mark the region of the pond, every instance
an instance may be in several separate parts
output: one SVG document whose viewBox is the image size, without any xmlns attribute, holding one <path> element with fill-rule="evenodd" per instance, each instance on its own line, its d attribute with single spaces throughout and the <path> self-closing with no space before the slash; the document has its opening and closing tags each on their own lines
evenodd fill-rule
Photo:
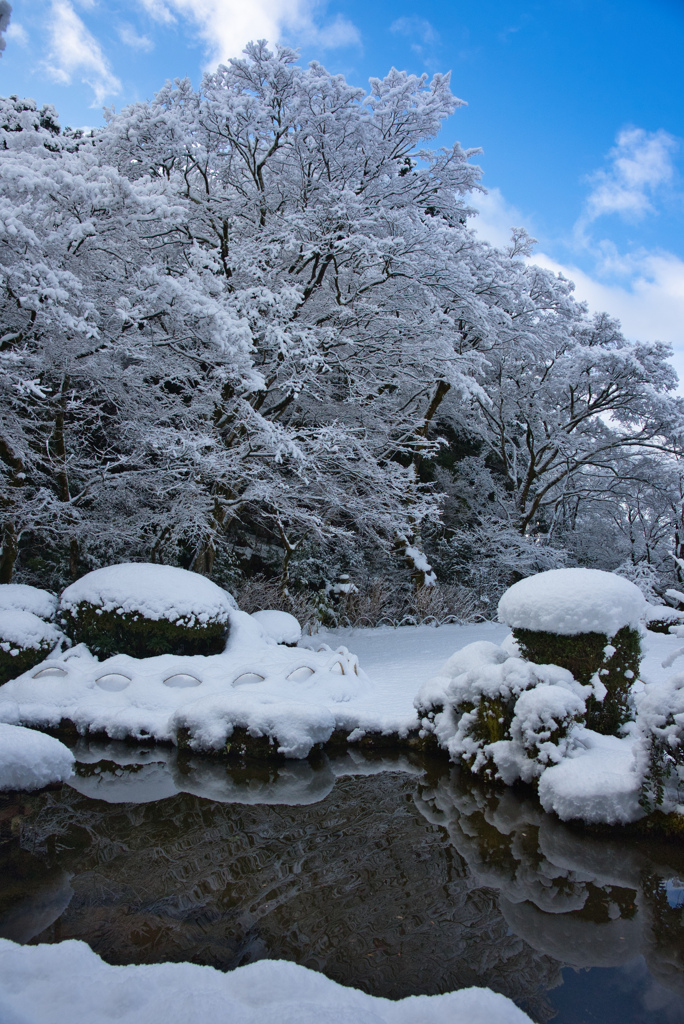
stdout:
<svg viewBox="0 0 684 1024">
<path fill-rule="evenodd" d="M 510 997 L 536 1021 L 563 1024 L 677 1024 L 684 1019 L 684 851 L 675 845 L 587 836 L 546 815 L 533 797 L 510 790 L 486 789 L 443 762 L 416 758 L 370 759 L 354 755 L 266 767 L 230 768 L 217 760 L 82 741 L 77 747 L 78 774 L 71 784 L 39 793 L 0 797 L 0 935 L 23 943 L 83 939 L 108 962 L 117 964 L 189 961 L 228 970 L 261 958 L 290 959 L 371 994 L 393 998 L 483 984 Z"/>
</svg>

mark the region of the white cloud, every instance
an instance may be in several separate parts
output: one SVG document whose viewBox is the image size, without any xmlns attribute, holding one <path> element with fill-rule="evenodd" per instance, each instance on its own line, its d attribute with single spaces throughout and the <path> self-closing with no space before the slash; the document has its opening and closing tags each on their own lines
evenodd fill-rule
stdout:
<svg viewBox="0 0 684 1024">
<path fill-rule="evenodd" d="M 315 43 L 325 49 L 332 49 L 355 45 L 360 47 L 361 39 L 359 31 L 353 23 L 339 13 L 332 23 L 324 27 L 317 27 L 312 24 L 308 30 L 309 34 L 305 36 L 306 40 Z"/>
<path fill-rule="evenodd" d="M 573 265 L 564 265 L 543 253 L 535 253 L 531 261 L 573 280 L 577 298 L 586 302 L 592 312 L 605 311 L 620 320 L 625 336 L 633 340 L 670 342 L 674 349 L 673 363 L 684 384 L 684 261 L 674 254 L 666 252 L 654 253 L 643 252 L 641 256 L 632 258 L 632 276 L 622 283 L 600 281 Z"/>
<path fill-rule="evenodd" d="M 401 34 L 419 41 L 425 45 L 433 44 L 439 41 L 439 35 L 429 21 L 416 16 L 402 17 L 394 21 L 390 27 L 390 32 Z"/>
<path fill-rule="evenodd" d="M 626 220 L 635 221 L 654 210 L 652 199 L 657 192 L 672 181 L 674 174 L 672 154 L 677 147 L 677 140 L 666 131 L 648 132 L 640 128 L 624 128 L 617 136 L 616 145 L 609 153 L 610 166 L 606 169 L 598 171 L 588 179 L 595 185 L 586 200 L 584 212 L 579 223 L 580 229 L 604 215 L 617 214 Z"/>
<path fill-rule="evenodd" d="M 6 37 L 9 42 L 18 44 L 23 47 L 28 46 L 28 35 L 22 24 L 15 22 L 11 22 L 6 32 Z"/>
<path fill-rule="evenodd" d="M 89 31 L 76 13 L 70 0 L 53 0 L 49 22 L 50 41 L 46 69 L 56 82 L 66 85 L 70 84 L 74 75 L 92 88 L 95 96 L 94 106 L 100 106 L 105 98 L 120 91 L 121 83 L 112 72 L 99 43 Z"/>
<path fill-rule="evenodd" d="M 489 188 L 487 193 L 474 195 L 471 201 L 472 206 L 478 210 L 478 216 L 469 221 L 469 226 L 475 230 L 481 238 L 500 248 L 510 245 L 512 228 L 524 226 L 526 219 L 517 208 L 507 202 L 498 188 Z"/>
<path fill-rule="evenodd" d="M 272 44 L 294 34 L 300 42 L 326 48 L 336 48 L 360 43 L 359 31 L 349 20 L 340 15 L 330 24 L 320 24 L 315 15 L 321 4 L 314 0 L 202 0 L 140 0 L 149 14 L 159 22 L 169 24 L 183 17 L 194 23 L 198 34 L 207 46 L 210 67 L 239 54 L 248 41 L 265 38 Z"/>
<path fill-rule="evenodd" d="M 165 0 L 140 0 L 141 5 L 154 20 L 162 24 L 169 24 L 174 23 L 176 19 L 166 5 Z"/>
<path fill-rule="evenodd" d="M 390 26 L 390 31 L 396 34 L 401 34 L 412 40 L 411 49 L 421 60 L 428 69 L 434 69 L 435 63 L 435 53 L 440 40 L 439 34 L 428 20 L 415 16 L 397 18 Z"/>
<path fill-rule="evenodd" d="M 535 252 L 530 262 L 563 275 L 575 283 L 575 295 L 581 301 L 586 301 L 591 312 L 605 311 L 620 320 L 625 336 L 633 340 L 662 341 L 671 344 L 674 349 L 673 364 L 684 382 L 684 260 L 671 252 L 641 250 L 627 255 L 621 254 L 611 242 L 603 241 L 596 249 L 582 249 L 585 259 L 588 254 L 594 262 L 593 272 L 587 272 L 571 262 L 564 263 L 543 252 Z M 473 197 L 472 203 L 481 213 L 470 222 L 480 237 L 501 248 L 510 242 L 511 226 L 526 226 L 532 233 L 532 224 L 517 209 L 506 201 L 499 189 L 493 188 L 485 195 Z"/>
<path fill-rule="evenodd" d="M 154 42 L 147 36 L 137 34 L 133 26 L 125 22 L 119 27 L 118 32 L 119 37 L 126 46 L 146 52 L 148 52 L 154 49 Z"/>
</svg>

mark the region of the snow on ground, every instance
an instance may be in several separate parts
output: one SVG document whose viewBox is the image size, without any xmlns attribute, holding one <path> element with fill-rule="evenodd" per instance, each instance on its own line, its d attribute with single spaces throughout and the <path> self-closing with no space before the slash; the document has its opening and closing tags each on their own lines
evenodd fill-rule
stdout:
<svg viewBox="0 0 684 1024">
<path fill-rule="evenodd" d="M 277 960 L 264 960 L 224 973 L 210 967 L 184 963 L 166 963 L 136 966 L 112 966 L 104 963 L 85 943 L 74 939 L 52 945 L 22 946 L 0 938 L 0 1019 L 7 1024 L 73 1024 L 77 1019 L 92 1024 L 192 1024 L 200 1017 L 213 1021 L 228 1021 L 232 1024 L 429 1024 L 529 1024 L 530 1018 L 505 996 L 482 988 L 469 988 L 438 996 L 414 996 L 391 1002 L 335 983 L 323 975 L 296 964 Z"/>
<path fill-rule="evenodd" d="M 646 603 L 642 593 L 635 584 L 613 573 L 593 569 L 574 567 L 547 571 L 522 579 L 507 590 L 498 604 L 498 618 L 511 627 L 569 635 L 587 632 L 599 632 L 611 637 L 623 626 L 638 628 L 646 609 Z"/>
<path fill-rule="evenodd" d="M 73 774 L 74 755 L 66 746 L 56 739 L 34 730 L 6 724 L 0 724 L 0 790 L 35 790 L 55 782 L 66 781 Z"/>
<path fill-rule="evenodd" d="M 509 633 L 509 628 L 498 623 L 486 622 L 461 625 L 448 624 L 438 627 L 427 625 L 415 626 L 322 630 L 310 639 L 315 642 L 321 640 L 332 646 L 343 644 L 358 656 L 360 666 L 373 681 L 373 690 L 360 695 L 354 706 L 359 716 L 360 728 L 373 728 L 373 722 L 383 723 L 389 732 L 394 722 L 403 729 L 416 727 L 418 723 L 414 705 L 414 699 L 423 681 L 434 675 L 450 656 L 467 645 L 480 640 L 486 640 L 499 644 Z"/>
</svg>

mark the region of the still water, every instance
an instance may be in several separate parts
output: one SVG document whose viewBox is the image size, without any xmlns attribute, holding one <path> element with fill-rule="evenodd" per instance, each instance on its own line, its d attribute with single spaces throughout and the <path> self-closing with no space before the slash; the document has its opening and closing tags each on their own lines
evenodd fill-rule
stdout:
<svg viewBox="0 0 684 1024">
<path fill-rule="evenodd" d="M 22 942 L 52 942 L 73 938 L 83 939 L 108 962 L 118 964 L 186 960 L 227 970 L 261 958 L 287 958 L 380 997 L 441 993 L 469 985 L 486 985 L 509 996 L 536 1021 L 563 1024 L 681 1024 L 684 1020 L 684 849 L 679 846 L 591 837 L 567 828 L 543 812 L 534 798 L 505 790 L 484 789 L 445 764 L 410 758 L 369 760 L 357 755 L 267 768 L 231 769 L 214 760 L 179 756 L 172 751 L 80 743 L 77 779 L 59 789 L 0 799 L 0 935 Z"/>
</svg>

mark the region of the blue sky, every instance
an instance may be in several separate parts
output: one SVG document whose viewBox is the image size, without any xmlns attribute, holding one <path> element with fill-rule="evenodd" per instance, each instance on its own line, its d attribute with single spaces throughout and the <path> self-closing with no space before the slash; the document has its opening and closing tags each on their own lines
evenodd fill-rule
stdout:
<svg viewBox="0 0 684 1024">
<path fill-rule="evenodd" d="M 279 0 L 12 0 L 13 14 L 0 64 L 0 92 L 30 96 L 58 107 L 63 125 L 97 125 L 102 104 L 117 106 L 152 95 L 166 78 L 188 75 L 198 84 L 203 69 L 238 53 L 249 38 L 265 37 L 300 47 L 303 61 L 315 58 L 360 86 L 392 65 L 418 73 L 451 70 L 453 91 L 467 102 L 445 127 L 441 141 L 482 147 L 481 164 L 489 194 L 480 200 L 479 231 L 494 242 L 504 243 L 511 225 L 524 225 L 539 240 L 536 261 L 574 278 L 580 298 L 621 318 L 627 336 L 671 342 L 677 349 L 675 363 L 684 378 L 684 86 L 681 69 L 684 46 L 684 0 L 479 0 L 479 4 L 386 2 Z"/>
</svg>

